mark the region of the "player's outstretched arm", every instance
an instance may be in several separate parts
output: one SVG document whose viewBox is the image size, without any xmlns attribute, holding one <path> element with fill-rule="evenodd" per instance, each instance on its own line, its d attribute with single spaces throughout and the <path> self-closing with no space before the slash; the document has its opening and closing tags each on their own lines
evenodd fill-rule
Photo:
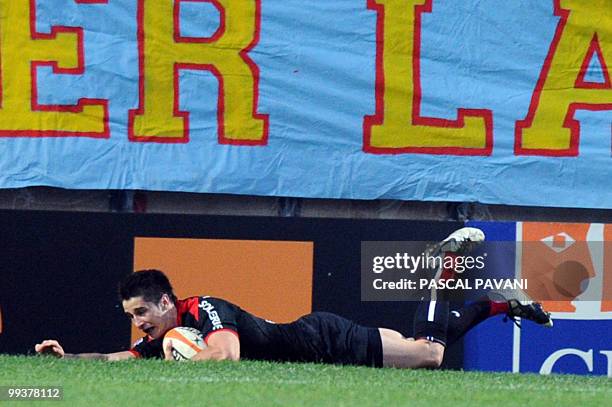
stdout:
<svg viewBox="0 0 612 407">
<path fill-rule="evenodd" d="M 207 339 L 207 347 L 193 356 L 191 359 L 192 361 L 213 360 L 229 360 L 238 361 L 240 358 L 240 344 L 238 336 L 234 331 L 226 330 L 220 330 L 209 335 Z M 172 353 L 172 344 L 170 339 L 166 344 L 164 348 L 165 360 L 174 360 Z"/>
<path fill-rule="evenodd" d="M 94 359 L 111 361 L 126 360 L 135 357 L 134 354 L 128 351 L 105 354 L 99 353 L 86 353 L 74 354 L 66 353 L 57 340 L 45 340 L 40 343 L 35 345 L 35 350 L 38 354 L 51 355 L 60 358 Z"/>
</svg>

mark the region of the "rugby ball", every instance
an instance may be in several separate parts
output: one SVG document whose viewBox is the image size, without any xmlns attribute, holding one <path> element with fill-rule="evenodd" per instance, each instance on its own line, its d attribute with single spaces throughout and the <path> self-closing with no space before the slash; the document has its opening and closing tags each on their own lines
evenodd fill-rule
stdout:
<svg viewBox="0 0 612 407">
<path fill-rule="evenodd" d="M 205 348 L 207 348 L 200 331 L 194 328 L 188 327 L 177 327 L 168 331 L 165 335 L 163 341 L 164 350 L 168 340 L 172 341 L 172 355 L 175 360 L 182 361 L 189 360 L 196 354 Z"/>
</svg>

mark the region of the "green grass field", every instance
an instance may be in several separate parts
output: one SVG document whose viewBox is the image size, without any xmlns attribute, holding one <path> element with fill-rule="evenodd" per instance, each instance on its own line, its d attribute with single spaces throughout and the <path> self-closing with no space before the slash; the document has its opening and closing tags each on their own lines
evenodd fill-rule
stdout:
<svg viewBox="0 0 612 407">
<path fill-rule="evenodd" d="M 312 405 L 381 406 L 493 406 L 607 406 L 612 398 L 612 383 L 609 378 L 562 375 L 547 376 L 520 374 L 384 369 L 307 364 L 281 364 L 261 362 L 239 362 L 183 363 L 154 360 L 139 360 L 113 363 L 97 361 L 65 360 L 41 357 L 0 356 L 0 386 L 63 386 L 64 400 L 55 402 L 13 402 L 0 401 L 0 405 L 24 405 L 115 406 L 266 406 Z"/>
</svg>

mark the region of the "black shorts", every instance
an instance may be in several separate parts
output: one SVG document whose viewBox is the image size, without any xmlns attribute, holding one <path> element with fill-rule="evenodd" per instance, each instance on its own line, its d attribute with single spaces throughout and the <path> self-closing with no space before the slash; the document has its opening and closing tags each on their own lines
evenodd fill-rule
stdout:
<svg viewBox="0 0 612 407">
<path fill-rule="evenodd" d="M 382 342 L 378 328 L 370 328 L 359 325 L 349 320 L 334 314 L 325 312 L 316 312 L 307 315 L 290 324 L 284 324 L 284 328 L 295 339 L 294 345 L 295 355 L 299 355 L 300 361 L 307 361 L 351 365 L 359 365 L 377 367 L 382 367 Z"/>
</svg>

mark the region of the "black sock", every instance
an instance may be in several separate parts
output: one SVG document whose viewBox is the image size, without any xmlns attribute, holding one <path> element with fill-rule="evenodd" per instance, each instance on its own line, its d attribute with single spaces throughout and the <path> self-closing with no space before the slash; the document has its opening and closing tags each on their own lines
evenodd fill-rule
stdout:
<svg viewBox="0 0 612 407">
<path fill-rule="evenodd" d="M 415 315 L 414 326 L 414 339 L 425 339 L 439 343 L 446 347 L 447 339 L 447 333 L 449 318 L 449 302 L 444 298 L 436 298 L 435 290 L 431 301 L 420 301 Z"/>
<path fill-rule="evenodd" d="M 463 336 L 468 331 L 478 324 L 486 319 L 490 316 L 490 301 L 480 301 L 471 304 L 460 309 L 459 310 L 450 312 L 448 319 L 448 328 L 447 337 L 449 346 Z"/>
</svg>

